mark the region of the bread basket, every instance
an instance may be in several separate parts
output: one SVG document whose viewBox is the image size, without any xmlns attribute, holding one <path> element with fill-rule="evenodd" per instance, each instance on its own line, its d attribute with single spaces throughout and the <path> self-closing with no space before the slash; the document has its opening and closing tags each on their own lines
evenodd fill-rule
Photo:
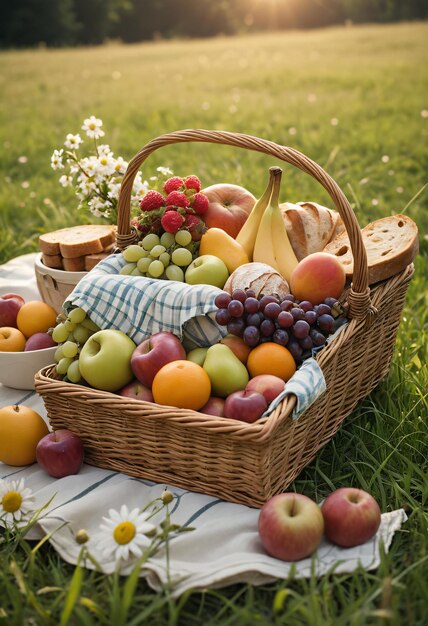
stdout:
<svg viewBox="0 0 428 626">
<path fill-rule="evenodd" d="M 77 284 L 87 272 L 74 272 L 51 268 L 43 264 L 42 260 L 42 256 L 39 252 L 36 257 L 34 266 L 37 285 L 42 300 L 54 308 L 59 313 L 62 309 L 62 305 L 66 298 L 72 291 Z"/>
<path fill-rule="evenodd" d="M 226 145 L 260 152 L 290 164 L 310 175 L 327 190 L 342 218 L 349 236 L 355 262 L 353 282 L 346 294 L 351 322 L 315 356 L 325 376 L 327 390 L 295 421 L 291 415 L 296 400 L 294 396 L 287 396 L 271 414 L 252 424 L 202 414 L 197 412 L 128 399 L 117 395 L 57 380 L 52 365 L 36 374 L 36 390 L 43 398 L 51 425 L 54 429 L 70 428 L 84 439 L 87 463 L 137 477 L 208 494 L 230 501 L 259 508 L 272 496 L 286 489 L 323 446 L 331 439 L 360 400 L 372 391 L 388 372 L 408 285 L 414 271 L 413 264 L 389 279 L 369 289 L 367 260 L 359 226 L 348 200 L 335 182 L 320 166 L 298 151 L 254 136 L 223 131 L 199 130 L 182 130 L 160 136 L 146 144 L 130 162 L 124 177 L 119 198 L 117 244 L 121 250 L 135 241 L 138 234 L 130 227 L 130 196 L 134 177 L 148 156 L 161 147 L 177 143 L 200 142 Z"/>
</svg>

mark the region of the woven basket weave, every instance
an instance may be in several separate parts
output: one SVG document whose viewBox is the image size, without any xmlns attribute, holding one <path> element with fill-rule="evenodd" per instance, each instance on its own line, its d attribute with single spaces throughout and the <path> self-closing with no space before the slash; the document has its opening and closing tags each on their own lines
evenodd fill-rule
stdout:
<svg viewBox="0 0 428 626">
<path fill-rule="evenodd" d="M 82 436 L 85 446 L 86 461 L 91 464 L 147 479 L 217 496 L 226 500 L 258 507 L 272 496 L 283 491 L 336 433 L 342 422 L 388 372 L 408 285 L 414 270 L 413 265 L 388 280 L 369 288 L 366 252 L 357 220 L 344 194 L 330 176 L 318 165 L 296 150 L 248 135 L 220 131 L 184 130 L 160 136 L 147 144 L 130 162 L 122 184 L 118 207 L 117 246 L 122 249 L 137 240 L 137 234 L 130 225 L 130 197 L 134 178 L 145 159 L 158 148 L 172 143 L 201 142 L 229 145 L 265 153 L 291 164 L 314 177 L 329 193 L 345 224 L 354 257 L 354 280 L 346 295 L 351 321 L 336 338 L 319 352 L 316 358 L 326 379 L 327 391 L 297 420 L 291 419 L 296 397 L 288 396 L 271 415 L 252 424 L 204 415 L 197 412 L 138 401 L 56 379 L 54 366 L 46 367 L 35 376 L 36 391 L 43 397 L 52 429 L 67 428 Z"/>
</svg>

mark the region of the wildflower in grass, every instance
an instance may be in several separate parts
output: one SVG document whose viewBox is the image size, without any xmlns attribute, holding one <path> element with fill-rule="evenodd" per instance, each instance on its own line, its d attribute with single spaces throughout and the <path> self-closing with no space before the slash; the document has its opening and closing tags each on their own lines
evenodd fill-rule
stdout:
<svg viewBox="0 0 428 626">
<path fill-rule="evenodd" d="M 55 170 L 64 168 L 63 159 L 63 149 L 59 150 L 55 149 L 52 155 L 51 160 L 51 168 Z"/>
<path fill-rule="evenodd" d="M 18 158 L 18 162 L 21 164 L 26 164 L 28 161 L 28 157 L 24 155 L 23 155 Z"/>
<path fill-rule="evenodd" d="M 19 521 L 24 518 L 27 514 L 34 510 L 34 498 L 31 489 L 25 487 L 24 479 L 9 482 L 0 479 L 0 519 L 7 523 L 11 523 L 15 521 Z"/>
<path fill-rule="evenodd" d="M 80 145 L 82 144 L 82 140 L 79 134 L 75 134 L 68 133 L 66 137 L 66 141 L 64 142 L 64 146 L 69 149 L 71 150 L 75 150 L 79 149 Z"/>
<path fill-rule="evenodd" d="M 104 125 L 101 119 L 96 118 L 93 115 L 86 119 L 85 119 L 81 128 L 84 130 L 89 138 L 98 139 L 104 136 L 105 134 L 101 127 Z"/>
<path fill-rule="evenodd" d="M 109 509 L 109 517 L 103 517 L 104 523 L 100 525 L 101 533 L 98 540 L 98 545 L 104 557 L 106 558 L 114 556 L 116 560 L 125 560 L 132 556 L 141 557 L 143 553 L 143 549 L 148 547 L 151 543 L 151 539 L 147 535 L 153 534 L 157 530 L 155 526 L 147 521 L 150 515 L 148 512 L 140 513 L 138 508 L 129 511 L 127 505 L 122 505 L 119 512 L 113 509 Z"/>
<path fill-rule="evenodd" d="M 60 184 L 64 187 L 67 187 L 72 185 L 72 177 L 68 175 L 62 175 L 59 179 Z"/>
<path fill-rule="evenodd" d="M 333 126 L 337 126 L 339 124 L 339 120 L 337 118 L 333 118 L 330 120 L 330 124 Z"/>
</svg>

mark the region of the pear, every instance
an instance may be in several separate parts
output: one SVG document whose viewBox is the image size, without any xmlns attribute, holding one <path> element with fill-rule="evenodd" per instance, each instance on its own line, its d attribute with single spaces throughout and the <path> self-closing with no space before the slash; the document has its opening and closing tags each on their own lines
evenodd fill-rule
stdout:
<svg viewBox="0 0 428 626">
<path fill-rule="evenodd" d="M 191 350 L 187 353 L 187 360 L 191 361 L 201 366 L 203 366 L 206 356 L 208 349 L 207 347 L 198 347 Z"/>
<path fill-rule="evenodd" d="M 203 366 L 203 368 L 207 373 L 211 381 L 212 391 L 212 395 L 225 398 L 231 393 L 245 388 L 249 380 L 249 374 L 244 364 L 239 360 L 228 346 L 218 343 L 208 348 Z"/>
</svg>

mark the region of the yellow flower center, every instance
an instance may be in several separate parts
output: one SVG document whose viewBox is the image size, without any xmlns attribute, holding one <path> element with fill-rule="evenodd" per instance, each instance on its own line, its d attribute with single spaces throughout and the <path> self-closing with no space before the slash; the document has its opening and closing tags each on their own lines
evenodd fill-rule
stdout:
<svg viewBox="0 0 428 626">
<path fill-rule="evenodd" d="M 136 531 L 135 525 L 129 521 L 125 521 L 118 524 L 115 528 L 113 534 L 114 539 L 118 544 L 123 545 L 128 543 L 134 538 Z"/>
<path fill-rule="evenodd" d="M 1 502 L 3 510 L 9 513 L 14 513 L 19 510 L 22 503 L 22 497 L 20 493 L 13 491 L 11 491 L 6 493 L 3 497 Z"/>
<path fill-rule="evenodd" d="M 95 130 L 96 126 L 94 123 L 90 123 L 89 126 L 89 127 L 91 130 Z"/>
</svg>

